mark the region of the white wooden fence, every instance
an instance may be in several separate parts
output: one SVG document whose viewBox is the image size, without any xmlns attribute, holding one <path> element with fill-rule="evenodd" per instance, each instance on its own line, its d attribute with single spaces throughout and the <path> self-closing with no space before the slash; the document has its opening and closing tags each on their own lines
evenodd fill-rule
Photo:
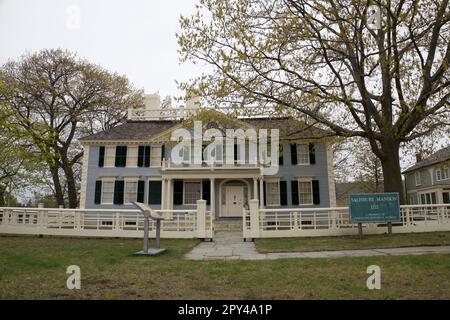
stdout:
<svg viewBox="0 0 450 320">
<path fill-rule="evenodd" d="M 20 234 L 43 235 L 108 237 L 121 237 L 142 238 L 144 222 L 142 213 L 138 210 L 89 209 L 63 209 L 0 207 L 0 234 Z M 206 211 L 206 201 L 201 200 L 197 202 L 197 209 L 189 210 L 155 210 L 159 212 L 170 212 L 174 219 L 161 222 L 161 237 L 168 238 L 212 238 L 213 234 L 211 211 Z M 155 237 L 156 221 L 150 220 L 149 237 Z"/>
<path fill-rule="evenodd" d="M 259 200 L 250 200 L 250 205 L 249 210 L 243 210 L 243 238 L 286 237 L 332 236 L 345 235 L 354 235 L 358 234 L 357 224 L 350 224 L 349 207 L 322 208 L 297 208 L 281 209 L 259 208 Z M 435 204 L 431 205 L 400 205 L 401 221 L 392 223 L 392 233 L 424 232 L 439 231 L 450 231 L 450 205 L 446 204 Z M 386 223 L 372 223 L 370 224 L 363 224 L 363 234 L 379 234 L 388 232 Z"/>
</svg>

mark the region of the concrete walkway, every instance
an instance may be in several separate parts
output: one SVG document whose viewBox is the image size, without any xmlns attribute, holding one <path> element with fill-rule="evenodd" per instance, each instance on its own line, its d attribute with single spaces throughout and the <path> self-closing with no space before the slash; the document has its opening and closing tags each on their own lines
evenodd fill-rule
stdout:
<svg viewBox="0 0 450 320">
<path fill-rule="evenodd" d="M 434 253 L 450 253 L 450 246 L 433 246 L 375 249 L 346 250 L 332 251 L 304 252 L 262 253 L 258 253 L 253 242 L 243 242 L 241 232 L 219 232 L 214 237 L 214 242 L 203 242 L 196 246 L 192 251 L 185 255 L 185 259 L 196 260 L 234 260 L 238 259 L 245 260 L 268 260 L 288 258 L 327 258 L 350 257 L 400 255 L 418 255 Z"/>
</svg>

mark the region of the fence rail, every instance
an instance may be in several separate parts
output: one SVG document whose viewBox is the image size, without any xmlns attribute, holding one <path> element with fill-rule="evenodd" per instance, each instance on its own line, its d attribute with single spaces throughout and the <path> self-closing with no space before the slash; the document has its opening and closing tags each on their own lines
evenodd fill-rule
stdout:
<svg viewBox="0 0 450 320">
<path fill-rule="evenodd" d="M 86 209 L 60 209 L 38 208 L 2 208 L 0 210 L 0 233 L 7 234 L 31 234 L 77 236 L 108 237 L 134 237 L 139 238 L 143 237 L 144 221 L 142 213 L 137 210 Z M 200 202 L 194 210 L 155 210 L 159 212 L 168 212 L 172 214 L 173 220 L 163 220 L 161 224 L 161 237 L 168 238 L 212 238 L 212 215 L 210 211 L 206 211 L 206 205 Z M 156 221 L 149 219 L 149 236 L 154 238 L 156 231 Z"/>
<path fill-rule="evenodd" d="M 250 200 L 250 210 L 243 210 L 243 228 L 244 238 L 275 237 L 329 236 L 344 235 L 352 235 L 358 233 L 357 224 L 350 223 L 349 207 L 321 208 L 302 208 L 278 209 L 259 208 L 257 200 Z M 420 232 L 437 231 L 450 231 L 450 205 L 446 204 L 435 204 L 433 205 L 402 205 L 400 208 L 401 221 L 392 223 L 394 233 Z M 387 233 L 387 223 L 371 223 L 369 224 L 363 224 L 363 232 L 367 234 Z"/>
</svg>

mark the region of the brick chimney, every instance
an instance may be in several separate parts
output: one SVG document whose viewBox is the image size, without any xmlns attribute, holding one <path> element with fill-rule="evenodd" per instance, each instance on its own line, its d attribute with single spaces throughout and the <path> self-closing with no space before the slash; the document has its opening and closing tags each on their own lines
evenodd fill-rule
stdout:
<svg viewBox="0 0 450 320">
<path fill-rule="evenodd" d="M 415 157 L 416 155 L 416 163 L 420 162 L 421 160 L 422 162 L 422 154 L 420 153 L 416 153 Z"/>
</svg>

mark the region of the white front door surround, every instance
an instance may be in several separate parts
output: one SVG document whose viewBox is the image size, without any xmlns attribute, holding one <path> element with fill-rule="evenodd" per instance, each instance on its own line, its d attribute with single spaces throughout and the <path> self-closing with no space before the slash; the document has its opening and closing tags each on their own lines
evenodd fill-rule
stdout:
<svg viewBox="0 0 450 320">
<path fill-rule="evenodd" d="M 222 216 L 227 217 L 242 217 L 242 213 L 244 204 L 244 186 L 225 186 L 225 203 L 223 207 L 223 212 Z"/>
</svg>

